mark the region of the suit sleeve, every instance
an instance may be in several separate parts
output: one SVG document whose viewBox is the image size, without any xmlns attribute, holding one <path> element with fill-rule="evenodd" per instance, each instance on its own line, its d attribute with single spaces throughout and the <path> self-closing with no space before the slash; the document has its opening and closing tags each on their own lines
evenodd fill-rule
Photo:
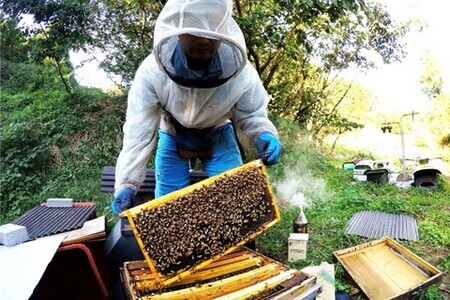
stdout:
<svg viewBox="0 0 450 300">
<path fill-rule="evenodd" d="M 269 98 L 266 92 L 255 69 L 248 64 L 243 73 L 247 73 L 244 77 L 249 80 L 248 87 L 244 92 L 234 107 L 232 111 L 233 118 L 236 124 L 242 132 L 255 142 L 257 138 L 261 133 L 266 132 L 278 137 L 278 133 L 277 130 L 273 124 L 268 118 L 267 113 L 267 107 Z M 239 80 L 240 75 L 237 79 Z"/>
<path fill-rule="evenodd" d="M 144 180 L 146 166 L 148 162 L 151 152 L 155 146 L 161 115 L 160 103 L 156 92 L 152 82 L 152 76 L 154 76 L 156 67 L 150 55 L 141 65 L 136 73 L 133 83 L 129 91 L 126 116 L 126 121 L 123 128 L 123 146 L 121 151 L 117 160 L 116 169 L 115 191 L 128 187 L 137 190 Z"/>
</svg>

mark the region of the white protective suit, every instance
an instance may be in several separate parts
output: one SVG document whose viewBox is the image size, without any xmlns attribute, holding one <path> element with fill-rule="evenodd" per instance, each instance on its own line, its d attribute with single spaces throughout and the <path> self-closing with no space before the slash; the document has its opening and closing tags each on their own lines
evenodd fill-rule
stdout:
<svg viewBox="0 0 450 300">
<path fill-rule="evenodd" d="M 158 17 L 155 27 L 153 52 L 142 63 L 138 69 L 128 96 L 128 103 L 124 133 L 123 148 L 117 160 L 115 188 L 116 192 L 127 187 L 137 190 L 143 181 L 147 162 L 157 139 L 158 128 L 174 136 L 174 128 L 170 120 L 169 114 L 185 127 L 200 129 L 223 125 L 233 117 L 236 126 L 254 142 L 263 131 L 277 136 L 277 130 L 267 117 L 266 107 L 268 102 L 268 96 L 254 67 L 246 61 L 245 42 L 242 32 L 232 17 L 232 0 L 169 0 Z M 224 83 L 219 86 L 211 88 L 192 88 L 181 86 L 172 80 L 168 73 L 176 73 L 171 64 L 170 58 L 178 41 L 178 35 L 187 34 L 223 40 L 218 51 L 223 70 Z"/>
</svg>

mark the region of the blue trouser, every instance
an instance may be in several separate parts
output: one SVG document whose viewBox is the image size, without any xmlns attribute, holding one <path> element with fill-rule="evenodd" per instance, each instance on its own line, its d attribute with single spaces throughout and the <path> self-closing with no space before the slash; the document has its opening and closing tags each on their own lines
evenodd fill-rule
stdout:
<svg viewBox="0 0 450 300">
<path fill-rule="evenodd" d="M 159 129 L 159 137 L 155 161 L 156 180 L 155 197 L 159 197 L 187 186 L 190 184 L 190 175 L 189 171 L 190 167 L 188 159 L 178 156 L 176 138 Z M 231 123 L 226 124 L 217 128 L 213 128 L 211 134 L 211 139 L 213 151 L 211 157 L 201 159 L 203 166 L 204 164 L 206 174 L 210 177 L 221 173 L 236 167 L 242 164 L 242 159 Z"/>
</svg>

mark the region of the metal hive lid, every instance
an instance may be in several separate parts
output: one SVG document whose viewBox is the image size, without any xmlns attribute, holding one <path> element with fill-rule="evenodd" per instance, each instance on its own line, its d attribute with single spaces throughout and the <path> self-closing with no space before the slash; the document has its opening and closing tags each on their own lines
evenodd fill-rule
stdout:
<svg viewBox="0 0 450 300">
<path fill-rule="evenodd" d="M 32 239 L 81 228 L 86 221 L 95 214 L 96 206 L 94 203 L 77 203 L 72 207 L 47 207 L 46 205 L 42 205 L 32 208 L 23 215 L 10 223 L 26 227 L 30 239 Z"/>
<path fill-rule="evenodd" d="M 352 234 L 357 234 L 357 235 L 369 238 L 378 238 L 386 236 L 396 239 L 410 240 L 415 241 L 419 240 L 419 238 L 416 220 L 412 216 L 391 214 L 387 213 L 371 211 L 362 211 L 353 215 L 347 228 L 347 233 Z"/>
</svg>

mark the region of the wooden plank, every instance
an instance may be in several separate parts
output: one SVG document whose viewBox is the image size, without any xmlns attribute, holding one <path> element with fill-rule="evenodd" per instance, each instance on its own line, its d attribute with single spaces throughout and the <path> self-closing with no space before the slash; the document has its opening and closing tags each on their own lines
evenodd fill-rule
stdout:
<svg viewBox="0 0 450 300">
<path fill-rule="evenodd" d="M 141 261 L 135 261 L 125 262 L 124 264 L 128 271 L 133 271 L 137 269 L 148 268 L 148 265 L 146 261 L 139 260 Z"/>
<path fill-rule="evenodd" d="M 388 238 L 387 240 L 386 238 L 386 244 L 396 251 L 411 263 L 415 265 L 419 268 L 429 273 L 429 276 L 438 275 L 441 271 L 436 268 L 410 251 L 407 249 L 403 247 L 398 243 L 392 239 Z"/>
<path fill-rule="evenodd" d="M 186 271 L 182 271 L 177 275 L 169 278 L 158 273 L 157 274 L 156 278 L 157 277 L 158 282 L 160 280 L 163 286 L 167 286 L 171 285 L 175 282 L 182 280 L 187 277 L 194 273 L 198 272 L 206 267 L 216 260 L 220 259 L 224 256 L 235 251 L 241 246 L 242 246 L 246 243 L 248 239 L 247 239 L 242 242 L 233 247 L 232 247 L 220 254 L 193 267 Z"/>
<path fill-rule="evenodd" d="M 289 300 L 294 299 L 304 293 L 316 283 L 316 278 L 311 277 L 302 282 L 301 284 L 294 286 L 271 297 L 269 298 L 272 300 Z"/>
<path fill-rule="evenodd" d="M 170 285 L 170 287 L 174 287 L 182 285 L 186 285 L 191 284 L 196 282 L 200 282 L 219 277 L 230 273 L 237 272 L 254 267 L 258 266 L 260 259 L 255 257 L 244 261 L 243 261 L 216 268 L 203 269 L 186 277 L 181 280 Z M 139 277 L 139 282 L 136 282 L 136 289 L 139 291 L 143 291 L 156 290 L 158 287 L 158 285 L 153 274 L 146 274 Z"/>
<path fill-rule="evenodd" d="M 393 251 L 391 247 L 385 245 L 385 247 L 380 248 L 376 251 L 368 251 L 362 255 L 365 255 L 371 261 L 373 265 L 379 267 L 391 281 L 393 285 L 397 285 L 404 291 L 405 291 L 425 281 L 428 277 L 421 272 Z"/>
<path fill-rule="evenodd" d="M 132 300 L 133 300 L 137 299 L 137 295 L 135 295 L 135 293 L 130 284 L 126 284 L 124 287 L 124 291 L 127 299 Z M 123 282 L 131 282 L 132 278 L 130 278 L 130 274 L 125 270 L 127 269 L 120 268 L 120 275 Z"/>
<path fill-rule="evenodd" d="M 272 263 L 257 269 L 230 277 L 217 281 L 201 285 L 197 287 L 192 287 L 171 292 L 169 292 L 157 295 L 150 295 L 142 297 L 143 300 L 149 299 L 162 300 L 196 299 L 203 299 L 201 300 L 213 299 L 256 284 L 267 279 L 277 275 L 282 271 L 282 267 L 278 264 Z M 291 270 L 292 274 L 299 271 Z"/>
<path fill-rule="evenodd" d="M 198 272 L 194 273 L 190 276 L 184 278 L 183 283 L 186 284 L 192 283 L 198 281 L 203 281 L 220 276 L 231 273 L 240 271 L 254 267 L 258 266 L 260 260 L 257 258 L 252 258 L 241 262 L 215 268 L 210 268 L 206 270 L 199 270 Z"/>
<path fill-rule="evenodd" d="M 270 278 L 266 280 L 237 291 L 214 299 L 217 300 L 239 300 L 246 299 L 252 296 L 255 296 L 262 293 L 266 291 L 274 288 L 283 282 L 293 277 L 299 271 L 292 269 L 282 272 L 276 276 Z"/>
<path fill-rule="evenodd" d="M 171 287 L 188 284 L 194 282 L 197 280 L 206 280 L 224 275 L 230 272 L 237 271 L 256 266 L 261 266 L 263 260 L 264 264 L 269 263 L 269 259 L 258 255 L 245 248 L 239 248 L 239 249 L 227 255 L 212 263 L 203 269 L 171 285 Z M 126 286 L 133 285 L 138 292 L 143 294 L 160 288 L 160 284 L 156 280 L 154 274 L 152 274 L 146 261 L 133 261 L 124 263 L 124 268 L 129 276 L 127 277 Z M 228 266 L 225 268 L 221 267 L 223 266 Z"/>
<path fill-rule="evenodd" d="M 289 270 L 295 270 L 293 277 L 283 281 L 277 286 L 277 290 L 266 294 L 262 299 L 272 299 L 277 297 L 281 300 L 293 299 L 288 295 L 302 295 L 308 291 L 316 282 L 316 278 L 297 270 L 292 269 L 282 264 L 260 254 L 245 248 L 240 248 L 216 261 L 204 268 L 177 282 L 172 284 L 166 292 L 159 290 L 161 287 L 155 279 L 153 275 L 149 273 L 149 268 L 145 261 L 124 262 L 124 270 L 128 272 L 127 281 L 123 281 L 126 289 L 130 290 L 135 297 L 133 300 L 142 299 L 213 299 L 230 294 L 259 283 L 271 278 L 282 272 Z M 244 264 L 247 259 L 254 262 L 253 269 L 249 269 Z M 226 277 L 227 274 L 234 274 L 236 275 Z M 192 280 L 197 275 L 199 280 Z M 222 264 L 228 260 L 229 264 Z M 234 268 L 241 268 L 240 272 Z M 243 260 L 236 260 L 240 258 L 246 258 Z M 190 288 L 185 286 L 191 284 Z M 261 264 L 257 260 L 264 262 Z M 257 293 L 261 293 L 260 289 Z M 145 277 L 150 279 L 143 279 Z"/>
<path fill-rule="evenodd" d="M 241 262 L 249 259 L 256 258 L 262 263 L 263 259 L 259 257 L 257 257 L 253 254 L 247 253 L 245 254 L 239 254 L 239 256 L 235 256 L 233 254 L 229 254 L 225 256 L 224 256 L 218 260 L 213 262 L 209 265 L 202 269 L 203 270 L 213 269 L 218 268 L 218 267 L 232 264 Z M 230 255 L 232 255 L 234 256 L 230 256 Z"/>
<path fill-rule="evenodd" d="M 402 293 L 402 289 L 396 285 L 393 285 L 391 280 L 379 266 L 373 264 L 366 255 L 360 253 L 360 254 L 352 256 L 348 256 L 342 259 L 342 262 L 345 268 L 358 285 L 370 299 L 388 299 L 394 295 Z"/>
<path fill-rule="evenodd" d="M 338 254 L 341 259 L 342 259 L 348 256 L 352 256 L 357 255 L 357 254 L 366 252 L 369 248 L 371 249 L 375 249 L 385 247 L 385 242 L 381 242 L 383 243 L 375 243 L 371 245 L 367 244 L 365 244 L 357 246 L 350 248 L 350 251 L 342 252 L 337 251 L 336 253 Z"/>
<path fill-rule="evenodd" d="M 216 270 L 212 270 L 209 272 L 204 272 L 200 271 L 189 276 L 178 282 L 176 282 L 170 285 L 170 288 L 196 283 L 200 283 L 204 281 L 226 275 L 232 272 L 237 272 L 242 270 L 246 268 L 256 266 L 249 261 L 248 263 L 242 265 L 242 269 L 241 268 L 229 269 L 223 268 Z M 136 282 L 135 286 L 137 291 L 142 292 L 157 290 L 159 286 L 157 282 L 154 280 L 152 281 L 142 281 Z"/>
<path fill-rule="evenodd" d="M 212 269 L 216 269 L 223 266 L 234 264 L 238 264 L 241 262 L 251 259 L 255 259 L 256 264 L 265 264 L 266 262 L 263 258 L 251 253 L 244 251 L 238 251 L 225 256 L 218 260 L 213 262 L 198 272 L 208 271 Z M 129 271 L 132 276 L 140 276 L 140 279 L 145 280 L 154 279 L 155 275 L 151 274 L 148 265 L 146 261 L 135 261 L 133 262 L 126 262 L 126 267 Z"/>
<path fill-rule="evenodd" d="M 133 286 L 133 287 L 137 294 L 142 295 L 151 293 L 151 292 L 159 290 L 161 286 L 155 279 L 153 276 L 153 280 L 146 280 L 132 281 L 131 280 L 129 285 Z"/>
</svg>

